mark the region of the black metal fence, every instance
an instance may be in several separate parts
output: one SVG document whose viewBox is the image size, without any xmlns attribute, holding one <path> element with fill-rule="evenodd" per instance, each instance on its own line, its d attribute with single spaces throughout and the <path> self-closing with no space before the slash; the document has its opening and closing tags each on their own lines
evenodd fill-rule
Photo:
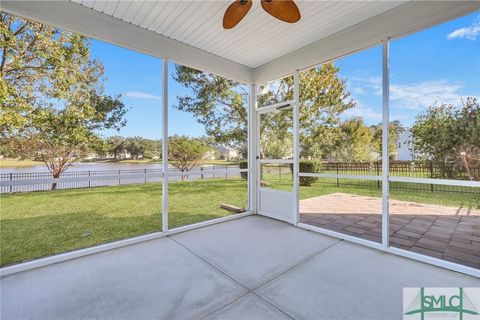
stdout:
<svg viewBox="0 0 480 320">
<path fill-rule="evenodd" d="M 444 164 L 431 161 L 391 161 L 389 164 L 389 175 L 393 176 L 413 178 L 430 178 L 437 179 L 450 178 L 444 176 L 442 168 Z M 330 173 L 342 175 L 382 176 L 382 162 L 323 162 L 314 173 Z M 479 188 L 433 184 L 418 183 L 412 182 L 395 182 L 391 181 L 389 186 L 391 189 L 412 190 L 427 192 L 450 192 L 471 193 L 476 194 L 480 193 Z M 316 183 L 339 186 L 353 186 L 374 188 L 381 189 L 381 181 L 377 181 L 364 179 L 344 178 L 320 178 Z M 469 180 L 466 173 L 462 173 L 450 179 L 457 180 Z M 474 168 L 469 170 L 473 175 L 478 177 L 480 168 Z"/>
<path fill-rule="evenodd" d="M 307 171 L 303 169 L 302 173 L 316 173 L 365 176 L 382 176 L 382 166 L 381 162 L 330 162 L 318 161 L 317 165 L 308 167 L 315 168 L 315 170 Z M 422 162 L 400 161 L 390 161 L 389 175 L 393 176 L 413 178 L 428 178 L 439 179 L 444 178 L 441 173 L 441 164 L 429 161 Z M 451 192 L 472 193 L 476 194 L 480 193 L 480 188 L 431 184 L 408 182 L 390 182 L 390 189 L 412 190 L 430 192 Z M 267 164 L 262 166 L 261 174 L 266 176 L 266 180 L 278 183 L 282 183 L 293 180 L 291 165 L 287 164 Z M 356 178 L 322 178 L 317 178 L 316 183 L 341 187 L 342 186 L 349 186 L 381 189 L 381 181 Z M 453 178 L 453 180 L 467 180 L 468 176 L 465 174 Z M 470 170 L 477 176 L 480 168 L 475 168 Z"/>
<path fill-rule="evenodd" d="M 112 170 L 99 170 L 67 171 L 61 174 L 61 178 L 92 177 L 83 181 L 61 182 L 56 183 L 56 189 L 89 188 L 93 187 L 156 182 L 162 181 L 162 169 L 146 169 Z M 303 171 L 303 173 L 327 173 L 345 175 L 367 175 L 380 176 L 382 172 L 381 162 L 322 162 L 314 172 Z M 415 178 L 439 178 L 440 164 L 431 162 L 390 161 L 390 175 Z M 187 173 L 189 180 L 222 178 L 227 179 L 240 177 L 240 173 L 228 172 L 228 169 L 239 169 L 239 164 L 229 164 L 225 165 L 207 165 L 194 168 L 194 173 Z M 403 182 L 390 182 L 390 188 L 395 189 L 413 190 L 435 192 L 452 192 L 479 193 L 479 188 Z M 340 186 L 351 186 L 381 188 L 381 181 L 353 178 L 318 178 L 317 183 Z M 291 181 L 293 177 L 290 165 L 267 164 L 262 166 L 262 175 L 266 174 L 275 180 Z M 53 178 L 49 172 L 33 172 L 29 173 L 0 173 L 0 181 L 20 181 L 25 180 L 48 179 Z M 38 183 L 13 185 L 0 187 L 0 193 L 8 193 L 47 190 L 52 189 L 52 182 L 47 183 Z M 180 176 L 170 176 L 168 180 L 181 180 Z M 144 175 L 140 178 L 131 178 L 135 175 Z M 97 179 L 103 176 L 108 176 L 108 179 Z M 201 173 L 207 171 L 215 170 L 216 172 Z M 467 179 L 464 175 L 459 179 Z M 170 170 L 178 172 L 176 168 Z M 471 170 L 480 170 L 479 167 Z"/>
<path fill-rule="evenodd" d="M 436 178 L 462 180 L 469 180 L 469 178 L 466 171 L 458 171 L 457 174 L 451 177 L 445 175 L 445 164 L 431 161 L 390 161 L 389 166 L 389 174 L 392 176 L 397 176 L 417 178 Z M 319 162 L 319 170 L 316 170 L 315 173 L 334 173 L 341 174 L 364 175 L 382 175 L 382 162 Z M 480 167 L 478 168 L 470 168 L 470 174 L 475 177 L 480 176 Z"/>
</svg>

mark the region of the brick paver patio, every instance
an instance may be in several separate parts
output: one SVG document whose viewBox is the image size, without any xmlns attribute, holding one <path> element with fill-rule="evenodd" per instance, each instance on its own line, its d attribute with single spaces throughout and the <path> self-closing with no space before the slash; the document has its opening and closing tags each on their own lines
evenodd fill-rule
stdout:
<svg viewBox="0 0 480 320">
<path fill-rule="evenodd" d="M 435 257 L 459 263 L 480 269 L 480 210 L 417 203 L 404 201 L 390 200 L 390 242 L 392 246 Z M 301 222 L 339 232 L 378 242 L 381 242 L 381 198 L 368 197 L 342 193 L 335 193 L 327 195 L 306 199 L 300 201 L 300 210 Z"/>
</svg>

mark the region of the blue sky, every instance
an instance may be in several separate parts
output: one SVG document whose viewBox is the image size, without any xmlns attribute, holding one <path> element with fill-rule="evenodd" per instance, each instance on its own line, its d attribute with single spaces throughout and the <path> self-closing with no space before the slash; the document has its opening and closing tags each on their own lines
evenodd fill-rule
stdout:
<svg viewBox="0 0 480 320">
<path fill-rule="evenodd" d="M 414 122 L 416 115 L 425 110 L 427 106 L 442 102 L 460 105 L 462 97 L 471 96 L 480 97 L 480 13 L 474 13 L 420 32 L 390 41 L 390 120 L 400 120 L 404 125 L 409 126 Z M 340 69 L 340 76 L 347 81 L 348 88 L 357 104 L 356 108 L 349 111 L 347 116 L 362 116 L 368 124 L 381 122 L 381 83 L 382 67 L 381 62 L 382 48 L 378 46 L 337 60 L 336 64 Z"/>
<path fill-rule="evenodd" d="M 429 105 L 440 102 L 460 104 L 462 97 L 471 96 L 480 97 L 480 13 L 475 13 L 393 41 L 390 46 L 390 72 L 391 76 L 390 109 L 391 120 L 400 120 L 405 126 L 410 126 L 418 113 L 422 112 Z M 118 133 L 123 136 L 140 136 L 157 139 L 162 135 L 161 111 L 162 71 L 162 60 L 96 40 L 92 40 L 92 56 L 102 61 L 105 68 L 106 84 L 106 94 L 122 94 L 122 99 L 130 109 L 127 115 L 127 126 Z M 346 113 L 343 118 L 362 116 L 367 124 L 375 124 L 381 122 L 381 47 L 377 46 L 337 60 L 336 64 L 340 69 L 340 76 L 347 81 L 347 88 L 358 105 Z M 183 134 L 193 136 L 200 136 L 204 134 L 204 128 L 196 122 L 192 115 L 169 107 L 169 134 Z M 190 92 L 171 79 L 169 83 L 169 100 L 170 106 L 176 103 L 176 97 Z M 175 65 L 171 63 L 169 67 L 170 79 Z M 108 137 L 116 132 L 103 132 Z"/>
</svg>

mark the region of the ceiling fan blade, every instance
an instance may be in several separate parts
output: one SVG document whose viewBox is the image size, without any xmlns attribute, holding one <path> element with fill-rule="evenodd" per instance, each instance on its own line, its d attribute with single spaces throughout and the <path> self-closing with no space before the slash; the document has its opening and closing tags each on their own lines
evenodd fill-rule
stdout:
<svg viewBox="0 0 480 320">
<path fill-rule="evenodd" d="M 223 19 L 223 27 L 226 29 L 230 29 L 236 26 L 244 17 L 248 12 L 252 6 L 252 0 L 237 0 L 229 6 L 225 12 Z"/>
<path fill-rule="evenodd" d="M 293 0 L 261 0 L 261 5 L 264 10 L 271 15 L 276 18 L 285 22 L 294 23 L 300 20 L 301 16 L 299 9 Z"/>
</svg>

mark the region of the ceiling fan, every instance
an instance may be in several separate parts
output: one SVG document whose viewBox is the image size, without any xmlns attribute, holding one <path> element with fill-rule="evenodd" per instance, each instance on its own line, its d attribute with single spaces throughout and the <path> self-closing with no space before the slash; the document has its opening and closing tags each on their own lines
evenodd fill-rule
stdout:
<svg viewBox="0 0 480 320">
<path fill-rule="evenodd" d="M 294 23 L 300 20 L 301 16 L 299 9 L 293 0 L 261 0 L 261 6 L 265 11 L 274 17 L 282 21 L 290 23 Z M 226 10 L 223 19 L 223 27 L 226 29 L 230 29 L 234 27 L 244 18 L 251 8 L 254 0 L 235 0 Z"/>
</svg>

